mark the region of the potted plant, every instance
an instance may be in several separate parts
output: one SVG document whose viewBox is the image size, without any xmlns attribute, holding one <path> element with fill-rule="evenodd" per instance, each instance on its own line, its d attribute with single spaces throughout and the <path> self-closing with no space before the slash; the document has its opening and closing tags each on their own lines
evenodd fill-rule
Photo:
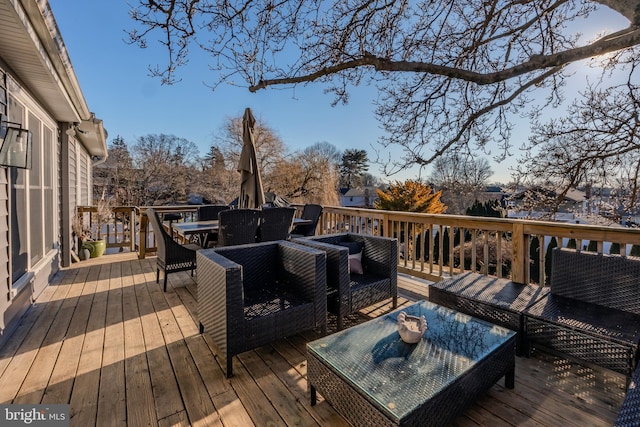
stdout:
<svg viewBox="0 0 640 427">
<path fill-rule="evenodd" d="M 72 249 L 74 256 L 74 260 L 82 260 L 90 258 L 90 252 L 87 248 L 83 248 L 84 242 L 85 242 L 91 239 L 91 232 L 90 228 L 83 225 L 82 216 L 78 215 L 75 215 L 72 220 L 72 229 L 73 245 Z"/>
<path fill-rule="evenodd" d="M 97 204 L 97 209 L 94 217 L 97 235 L 97 239 L 85 242 L 81 247 L 89 250 L 91 259 L 103 255 L 106 249 L 106 242 L 102 237 L 102 231 L 105 226 L 107 227 L 114 217 L 112 207 L 114 202 L 109 198 L 105 198 L 104 194 Z"/>
</svg>

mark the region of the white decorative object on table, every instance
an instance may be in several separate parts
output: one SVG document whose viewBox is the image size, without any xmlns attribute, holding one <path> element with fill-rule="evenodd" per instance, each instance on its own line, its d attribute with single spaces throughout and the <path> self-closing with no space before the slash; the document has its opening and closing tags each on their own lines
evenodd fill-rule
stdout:
<svg viewBox="0 0 640 427">
<path fill-rule="evenodd" d="M 427 329 L 427 324 L 424 316 L 419 317 L 406 314 L 404 311 L 399 313 L 398 318 L 398 331 L 403 341 L 410 344 L 416 343 L 420 341 L 424 333 Z"/>
</svg>

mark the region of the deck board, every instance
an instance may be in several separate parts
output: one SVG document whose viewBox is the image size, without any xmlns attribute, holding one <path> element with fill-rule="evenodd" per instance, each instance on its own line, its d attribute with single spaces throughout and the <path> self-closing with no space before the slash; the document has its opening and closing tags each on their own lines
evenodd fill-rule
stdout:
<svg viewBox="0 0 640 427">
<path fill-rule="evenodd" d="M 57 274 L 0 350 L 0 403 L 70 403 L 71 425 L 247 426 L 260 425 L 345 426 L 349 425 L 320 395 L 317 406 L 310 407 L 307 386 L 305 344 L 320 335 L 312 330 L 234 357 L 234 378 L 225 378 L 211 338 L 198 332 L 196 284 L 188 271 L 169 275 L 169 285 L 166 294 L 155 280 L 155 258 L 139 259 L 127 255 L 108 256 L 81 262 Z M 516 387 L 511 391 L 500 381 L 455 420 L 454 426 L 610 426 L 624 398 L 625 378 L 613 372 L 585 367 L 545 353 L 534 353 L 534 357 L 516 359 Z M 399 275 L 399 307 L 412 303 L 413 299 L 428 297 L 427 281 Z M 391 311 L 391 301 L 385 301 L 347 317 L 348 326 Z M 335 319 L 332 315 L 328 329 L 335 330 Z"/>
</svg>

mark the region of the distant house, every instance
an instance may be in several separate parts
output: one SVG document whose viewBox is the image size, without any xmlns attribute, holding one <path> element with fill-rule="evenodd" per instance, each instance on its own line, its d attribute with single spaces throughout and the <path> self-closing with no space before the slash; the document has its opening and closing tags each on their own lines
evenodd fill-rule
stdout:
<svg viewBox="0 0 640 427">
<path fill-rule="evenodd" d="M 496 200 L 501 201 L 505 198 L 507 194 L 501 186 L 495 185 L 485 186 L 484 192 L 483 190 L 479 195 L 478 200 L 484 203 L 484 202 Z"/>
<path fill-rule="evenodd" d="M 506 206 L 508 213 L 508 217 L 513 217 L 532 218 L 543 217 L 551 211 L 551 204 L 559 195 L 555 192 L 547 189 L 539 188 L 528 188 L 521 189 L 506 198 Z M 563 197 L 555 215 L 556 220 L 569 221 L 575 220 L 575 214 L 586 214 L 588 210 L 588 203 L 585 192 L 577 189 L 570 189 Z"/>
<path fill-rule="evenodd" d="M 48 286 L 51 278 L 61 266 L 70 264 L 72 243 L 71 222 L 78 206 L 92 203 L 92 166 L 106 158 L 106 134 L 101 121 L 89 110 L 51 10 L 47 1 L 22 1 L 0 0 L 0 144 L 9 141 L 9 127 L 14 134 L 31 136 L 31 169 L 0 165 L 0 282 L 3 289 L 0 299 L 0 344 L 39 294 Z"/>
<path fill-rule="evenodd" d="M 344 207 L 352 207 L 369 208 L 373 207 L 375 201 L 379 198 L 377 192 L 377 187 L 369 186 L 362 188 L 353 188 L 349 189 L 340 196 L 340 205 Z"/>
</svg>

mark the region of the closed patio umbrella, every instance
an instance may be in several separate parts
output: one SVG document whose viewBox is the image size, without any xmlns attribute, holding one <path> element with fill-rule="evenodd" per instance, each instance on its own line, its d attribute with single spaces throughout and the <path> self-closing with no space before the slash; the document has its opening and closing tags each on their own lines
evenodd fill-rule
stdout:
<svg viewBox="0 0 640 427">
<path fill-rule="evenodd" d="M 241 178 L 240 195 L 238 203 L 238 208 L 260 208 L 265 202 L 265 198 L 258 166 L 253 131 L 255 120 L 250 108 L 246 108 L 243 119 L 243 145 L 238 166 L 238 171 L 241 172 Z"/>
</svg>

